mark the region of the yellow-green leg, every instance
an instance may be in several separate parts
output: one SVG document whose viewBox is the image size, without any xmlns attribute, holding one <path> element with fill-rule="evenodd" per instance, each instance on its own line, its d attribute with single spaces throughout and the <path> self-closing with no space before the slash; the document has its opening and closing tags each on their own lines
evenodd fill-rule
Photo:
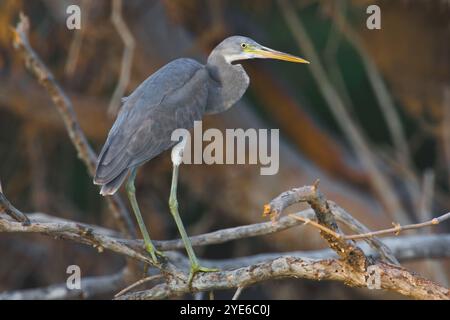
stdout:
<svg viewBox="0 0 450 320">
<path fill-rule="evenodd" d="M 156 249 L 153 244 L 151 240 L 148 232 L 142 217 L 140 211 L 136 198 L 135 191 L 135 187 L 134 183 L 136 175 L 137 168 L 132 169 L 126 185 L 126 189 L 130 203 L 131 203 L 132 209 L 136 217 L 143 238 L 146 251 L 149 253 L 154 263 L 157 264 L 158 262 L 157 255 L 163 256 L 163 254 Z"/>
<path fill-rule="evenodd" d="M 188 284 L 190 285 L 194 277 L 197 272 L 215 272 L 219 270 L 210 268 L 202 267 L 199 262 L 192 247 L 191 241 L 188 237 L 181 219 L 179 215 L 178 207 L 177 194 L 178 175 L 179 169 L 179 164 L 174 163 L 173 168 L 173 172 L 171 188 L 169 200 L 169 207 L 172 215 L 175 221 L 185 246 L 191 264 L 191 268 L 188 280 Z"/>
</svg>

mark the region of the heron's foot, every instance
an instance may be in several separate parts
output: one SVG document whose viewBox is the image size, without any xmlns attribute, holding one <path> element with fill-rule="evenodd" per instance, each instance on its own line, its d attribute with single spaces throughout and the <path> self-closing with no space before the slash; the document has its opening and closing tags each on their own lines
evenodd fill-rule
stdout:
<svg viewBox="0 0 450 320">
<path fill-rule="evenodd" d="M 159 263 L 162 257 L 162 260 L 166 259 L 164 253 L 158 250 L 151 244 L 146 244 L 145 246 L 145 250 L 149 253 L 152 259 L 153 263 L 158 264 L 160 264 Z"/>
<path fill-rule="evenodd" d="M 194 276 L 199 272 L 216 272 L 220 271 L 219 269 L 215 268 L 211 268 L 203 267 L 198 264 L 191 264 L 190 275 L 189 273 L 188 283 L 189 287 L 191 286 Z"/>
</svg>

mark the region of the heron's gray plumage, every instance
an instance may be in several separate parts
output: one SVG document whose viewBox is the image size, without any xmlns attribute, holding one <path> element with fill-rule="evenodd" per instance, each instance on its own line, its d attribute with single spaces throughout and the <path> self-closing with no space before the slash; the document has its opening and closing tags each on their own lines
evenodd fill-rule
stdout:
<svg viewBox="0 0 450 320">
<path fill-rule="evenodd" d="M 212 114 L 225 111 L 231 107 L 240 99 L 247 89 L 249 84 L 249 78 L 241 65 L 231 63 L 237 60 L 268 57 L 267 53 L 280 53 L 264 47 L 246 37 L 235 36 L 224 39 L 211 53 L 205 66 L 194 60 L 183 58 L 172 61 L 157 71 L 136 88 L 132 94 L 122 100 L 123 105 L 99 156 L 94 180 L 95 184 L 102 185 L 101 194 L 105 195 L 115 193 L 126 177 L 129 170 L 134 168 L 155 157 L 175 144 L 171 139 L 172 132 L 176 129 L 183 128 L 188 129 L 192 128 L 195 120 L 200 120 L 204 114 Z M 244 50 L 247 46 L 253 50 Z M 257 48 L 263 53 L 258 54 Z"/>
<path fill-rule="evenodd" d="M 173 131 L 178 128 L 191 128 L 195 120 L 201 120 L 207 101 L 207 94 L 208 74 L 204 66 L 191 59 L 178 59 L 163 67 L 143 82 L 126 100 L 109 134 L 106 142 L 99 156 L 94 183 L 103 185 L 101 194 L 109 194 L 114 193 L 124 180 L 129 169 L 139 165 L 151 159 L 172 146 L 175 142 L 170 139 Z M 191 92 L 188 96 L 183 92 Z"/>
</svg>

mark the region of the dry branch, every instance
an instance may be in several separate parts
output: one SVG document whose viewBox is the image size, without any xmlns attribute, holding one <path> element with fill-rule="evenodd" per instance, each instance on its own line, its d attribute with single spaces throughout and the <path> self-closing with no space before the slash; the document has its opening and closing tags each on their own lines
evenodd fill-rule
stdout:
<svg viewBox="0 0 450 320">
<path fill-rule="evenodd" d="M 29 25 L 29 19 L 21 13 L 19 22 L 13 32 L 13 44 L 15 49 L 23 56 L 27 68 L 44 88 L 46 89 L 62 118 L 70 138 L 77 151 L 79 158 L 83 161 L 87 168 L 90 175 L 94 176 L 97 156 L 91 147 L 79 124 L 77 117 L 72 104 L 70 100 L 56 81 L 53 75 L 40 59 L 29 43 L 28 37 Z M 126 208 L 119 195 L 115 195 L 107 198 L 108 203 L 121 231 L 125 234 L 135 235 L 134 225 Z"/>
<path fill-rule="evenodd" d="M 113 0 L 112 5 L 112 12 L 111 19 L 113 24 L 120 36 L 125 46 L 122 58 L 120 76 L 119 81 L 115 89 L 109 105 L 108 112 L 111 115 L 115 115 L 120 107 L 121 100 L 125 93 L 126 88 L 129 82 L 135 44 L 134 38 L 123 18 L 122 13 L 122 0 Z"/>
<path fill-rule="evenodd" d="M 367 233 L 372 231 L 351 215 L 345 210 L 332 201 L 328 201 L 330 207 L 337 220 L 344 224 L 348 227 L 353 231 L 357 233 Z M 362 239 L 372 248 L 379 253 L 382 259 L 387 262 L 396 265 L 400 265 L 396 257 L 392 252 L 391 249 L 380 240 L 376 237 Z"/>
<path fill-rule="evenodd" d="M 367 280 L 368 274 L 364 272 L 357 272 L 345 262 L 336 259 L 320 260 L 285 256 L 253 265 L 229 271 L 202 274 L 194 279 L 191 286 L 194 292 L 246 287 L 262 281 L 289 277 L 316 280 L 334 280 L 343 282 L 348 285 L 358 287 L 367 287 Z M 418 299 L 450 299 L 449 290 L 430 281 L 414 275 L 401 267 L 380 263 L 375 265 L 380 275 L 382 289 L 394 291 L 404 295 Z M 171 281 L 167 283 L 157 285 L 151 289 L 132 293 L 121 296 L 116 299 L 163 299 L 180 295 L 191 292 L 185 282 Z"/>
<path fill-rule="evenodd" d="M 424 236 L 408 236 L 388 238 L 384 240 L 398 258 L 402 261 L 435 258 L 439 258 L 450 257 L 450 235 L 428 235 Z M 283 257 L 291 257 L 301 259 L 309 259 L 318 260 L 331 259 L 336 257 L 332 250 L 326 249 L 324 250 L 288 252 L 281 255 L 278 253 L 269 253 L 252 256 L 222 260 L 202 260 L 202 265 L 209 267 L 219 267 L 223 270 L 244 268 L 250 265 L 254 265 Z M 0 295 L 0 299 L 27 298 L 42 299 L 54 297 L 54 295 L 49 296 L 46 292 L 53 291 L 52 288 L 62 288 L 66 283 L 43 288 L 6 292 Z M 186 257 L 178 253 L 171 252 L 167 254 L 170 260 L 178 265 L 188 265 L 188 261 Z M 372 252 L 367 248 L 363 248 L 367 255 L 376 256 L 378 252 Z M 67 298 L 80 297 L 79 295 L 73 296 L 74 292 L 66 291 Z M 151 289 L 157 291 L 162 287 L 166 288 L 166 285 L 158 285 L 158 288 Z M 96 283 L 100 286 L 101 282 L 97 282 L 92 281 L 93 286 Z M 116 288 L 110 292 L 115 292 L 120 288 Z M 65 298 L 62 294 L 59 298 Z M 107 293 L 102 291 L 103 295 Z"/>
<path fill-rule="evenodd" d="M 416 229 L 436 225 L 446 220 L 450 219 L 450 212 L 424 222 L 413 224 L 403 226 L 393 222 L 394 227 L 386 229 L 374 231 L 368 230 L 365 226 L 355 219 L 343 209 L 333 202 L 325 200 L 322 194 L 317 190 L 317 183 L 313 186 L 308 186 L 292 189 L 281 194 L 264 207 L 264 215 L 270 215 L 271 219 L 275 221 L 286 208 L 294 204 L 302 202 L 308 202 L 319 216 L 326 216 L 331 222 L 325 223 L 319 218 L 317 222 L 308 217 L 297 215 L 289 215 L 294 219 L 313 226 L 321 231 L 322 235 L 327 234 L 335 239 L 344 240 L 355 240 L 371 238 L 382 235 L 394 233 L 397 235 L 402 231 Z M 399 263 L 390 252 L 389 248 L 385 247 L 377 238 L 375 242 L 367 242 L 377 250 L 381 250 L 381 255 L 395 264 Z M 344 235 L 338 230 L 333 222 L 334 216 L 359 233 L 352 235 Z M 330 244 L 331 239 L 325 238 Z M 338 253 L 343 248 L 339 248 Z"/>
<path fill-rule="evenodd" d="M 80 243 L 87 244 L 95 248 L 110 250 L 119 254 L 126 255 L 144 262 L 149 261 L 142 248 L 142 241 L 119 238 L 119 234 L 113 230 L 54 217 L 40 213 L 28 214 L 31 222 L 30 226 L 25 226 L 4 216 L 0 215 L 0 232 L 19 233 L 37 233 L 45 235 L 54 236 Z M 389 247 L 391 254 L 403 260 L 446 257 L 450 256 L 450 235 L 416 236 L 394 237 L 384 239 L 384 246 Z M 224 229 L 190 238 L 194 246 L 217 244 L 216 240 L 222 234 L 226 235 L 221 243 L 242 239 L 241 235 L 249 235 L 244 231 L 254 229 L 260 236 L 280 231 L 276 229 L 266 229 L 267 223 L 247 225 L 234 228 Z M 319 250 L 317 251 L 301 251 L 294 253 L 290 253 L 291 255 L 315 258 L 329 258 L 334 257 L 330 250 Z M 165 241 L 155 241 L 156 248 L 164 251 L 184 248 L 181 239 Z M 231 259 L 231 260 L 221 260 L 220 265 L 225 268 L 241 266 L 244 260 Z M 280 253 L 270 253 L 252 257 L 250 263 L 261 259 L 272 258 Z M 380 251 L 372 247 L 372 251 L 363 247 L 366 255 L 377 257 L 381 255 Z M 309 216 L 310 210 L 305 210 L 296 214 L 296 216 Z M 295 220 L 294 226 L 302 223 L 291 217 L 283 217 L 279 220 Z M 237 232 L 235 237 L 229 236 L 232 230 Z M 210 242 L 208 238 L 211 233 L 213 236 Z M 259 231 L 261 229 L 266 230 L 265 234 Z M 209 267 L 213 261 L 206 262 Z M 232 260 L 237 260 L 233 264 Z"/>
<path fill-rule="evenodd" d="M 308 186 L 297 188 L 284 192 L 264 207 L 264 214 L 269 214 L 272 220 L 277 218 L 285 208 L 293 204 L 301 202 L 307 202 L 314 211 L 317 218 L 315 225 L 321 229 L 321 236 L 327 241 L 329 246 L 343 259 L 356 269 L 360 271 L 366 269 L 368 263 L 364 254 L 352 241 L 348 241 L 339 236 L 341 233 L 328 203 L 324 197 L 318 189 L 318 182 L 312 186 Z M 306 221 L 301 217 L 294 217 L 304 222 Z M 311 221 L 309 218 L 307 221 Z"/>
<path fill-rule="evenodd" d="M 145 283 L 151 281 L 161 278 L 162 276 L 161 274 L 157 274 L 155 275 L 149 276 L 139 280 L 123 289 L 113 296 L 116 298 L 123 295 L 128 292 L 132 289 Z"/>
<path fill-rule="evenodd" d="M 10 216 L 17 221 L 22 223 L 24 225 L 28 225 L 31 223 L 30 222 L 26 215 L 21 212 L 17 209 L 11 204 L 0 190 L 0 212 L 4 212 Z"/>
</svg>

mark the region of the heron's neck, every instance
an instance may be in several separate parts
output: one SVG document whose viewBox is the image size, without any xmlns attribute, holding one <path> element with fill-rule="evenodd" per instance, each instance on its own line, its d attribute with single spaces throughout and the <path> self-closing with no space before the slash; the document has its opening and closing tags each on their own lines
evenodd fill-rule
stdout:
<svg viewBox="0 0 450 320">
<path fill-rule="evenodd" d="M 209 57 L 206 66 L 210 75 L 210 81 L 208 91 L 208 103 L 206 109 L 206 113 L 212 114 L 222 112 L 230 108 L 242 97 L 249 85 L 249 78 L 245 71 L 241 65 L 233 65 L 225 59 L 223 55 L 213 51 Z"/>
</svg>

